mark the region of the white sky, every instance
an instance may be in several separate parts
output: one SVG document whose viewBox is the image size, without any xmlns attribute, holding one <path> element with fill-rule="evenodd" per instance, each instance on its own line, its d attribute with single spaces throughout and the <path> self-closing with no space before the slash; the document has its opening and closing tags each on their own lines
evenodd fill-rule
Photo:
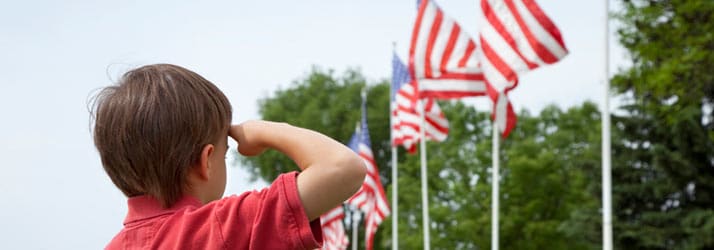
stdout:
<svg viewBox="0 0 714 250">
<path fill-rule="evenodd" d="M 258 118 L 256 100 L 306 74 L 313 65 L 336 69 L 338 73 L 349 67 L 359 67 L 369 80 L 387 79 L 390 75 L 392 41 L 397 42 L 397 52 L 403 60 L 407 58 L 408 43 L 416 10 L 415 1 L 215 1 L 209 3 L 170 1 L 8 1 L 0 1 L 0 129 L 0 158 L 2 162 L 0 177 L 0 249 L 100 249 L 121 229 L 126 210 L 125 198 L 112 184 L 103 171 L 90 135 L 87 102 L 93 91 L 109 84 L 127 69 L 149 63 L 173 63 L 192 69 L 218 85 L 230 99 L 235 109 L 234 122 Z M 558 64 L 539 69 L 525 76 L 510 97 L 518 111 L 524 107 L 536 112 L 552 102 L 566 108 L 590 99 L 599 102 L 602 96 L 604 32 L 604 3 L 600 1 L 542 1 L 541 6 L 561 29 L 570 55 Z M 478 0 L 439 0 L 439 4 L 471 34 L 476 34 Z M 247 173 L 233 166 L 229 171 L 227 194 L 238 193 L 266 185 L 262 183 L 247 183 Z M 611 65 L 624 65 L 624 52 L 611 38 Z M 487 101 L 476 101 L 477 109 L 489 110 Z"/>
</svg>

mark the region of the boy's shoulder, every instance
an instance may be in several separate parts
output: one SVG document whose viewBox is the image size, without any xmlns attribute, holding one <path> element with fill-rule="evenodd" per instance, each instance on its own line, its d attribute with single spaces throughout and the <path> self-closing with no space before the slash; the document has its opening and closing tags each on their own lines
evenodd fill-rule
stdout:
<svg viewBox="0 0 714 250">
<path fill-rule="evenodd" d="M 230 196 L 202 205 L 194 197 L 184 197 L 173 208 L 161 210 L 158 202 L 152 205 L 146 198 L 139 199 L 129 198 L 129 213 L 125 222 L 125 227 L 112 241 L 106 249 L 122 249 L 142 246 L 154 248 L 190 249 L 199 246 L 206 249 L 220 248 L 295 249 L 313 249 L 318 247 L 322 241 L 321 228 L 319 220 L 309 222 L 298 195 L 296 182 L 297 172 L 280 175 L 269 187 L 259 191 L 252 191 Z"/>
</svg>

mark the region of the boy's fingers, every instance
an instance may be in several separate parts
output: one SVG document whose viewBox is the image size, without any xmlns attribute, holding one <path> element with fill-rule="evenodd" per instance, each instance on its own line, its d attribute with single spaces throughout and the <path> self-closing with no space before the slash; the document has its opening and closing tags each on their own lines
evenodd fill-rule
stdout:
<svg viewBox="0 0 714 250">
<path fill-rule="evenodd" d="M 245 130 L 251 128 L 251 123 L 255 123 L 252 121 L 248 121 L 237 125 L 232 125 L 229 131 L 229 136 L 233 138 L 238 144 L 237 150 L 241 155 L 248 156 L 253 156 L 261 154 L 266 149 L 259 144 L 254 138 L 247 138 L 247 134 Z M 249 133 L 256 132 L 254 131 Z"/>
<path fill-rule="evenodd" d="M 243 129 L 241 125 L 232 125 L 230 129 L 229 130 L 229 136 L 235 140 L 235 141 L 240 142 L 240 138 L 241 138 L 243 133 Z"/>
</svg>

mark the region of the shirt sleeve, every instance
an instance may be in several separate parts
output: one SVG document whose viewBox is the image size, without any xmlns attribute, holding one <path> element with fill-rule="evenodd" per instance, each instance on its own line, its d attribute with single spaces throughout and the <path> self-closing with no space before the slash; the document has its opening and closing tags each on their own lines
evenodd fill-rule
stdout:
<svg viewBox="0 0 714 250">
<path fill-rule="evenodd" d="M 215 211 L 216 223 L 220 229 L 225 245 L 229 249 L 237 248 L 242 249 L 312 249 L 319 248 L 322 242 L 322 231 L 319 219 L 309 222 L 298 193 L 297 180 L 298 172 L 290 172 L 279 176 L 267 189 L 245 193 L 239 196 L 233 196 L 225 198 L 217 202 Z"/>
</svg>

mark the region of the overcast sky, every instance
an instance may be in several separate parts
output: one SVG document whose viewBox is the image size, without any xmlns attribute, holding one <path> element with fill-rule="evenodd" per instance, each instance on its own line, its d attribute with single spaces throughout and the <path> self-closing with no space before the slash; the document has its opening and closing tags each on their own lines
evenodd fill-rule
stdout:
<svg viewBox="0 0 714 250">
<path fill-rule="evenodd" d="M 0 1 L 0 154 L 1 163 L 0 184 L 0 249 L 100 249 L 121 229 L 126 210 L 126 201 L 103 171 L 91 138 L 87 102 L 93 91 L 110 84 L 129 68 L 152 63 L 170 63 L 184 66 L 204 76 L 223 90 L 234 106 L 234 122 L 258 118 L 256 100 L 302 77 L 315 65 L 341 72 L 348 67 L 358 67 L 372 82 L 390 77 L 392 42 L 397 42 L 396 51 L 404 61 L 407 57 L 408 44 L 416 10 L 415 1 L 241 1 L 33 1 L 6 1 Z M 536 70 L 522 78 L 518 88 L 511 92 L 511 99 L 517 109 L 526 108 L 535 112 L 552 103 L 568 108 L 588 100 L 599 102 L 603 93 L 604 5 L 602 1 L 552 1 L 540 1 L 541 6 L 560 28 L 570 53 L 561 63 Z M 476 34 L 478 22 L 478 0 L 439 0 L 439 4 L 471 34 Z M 264 186 L 264 183 L 247 183 L 248 175 L 238 167 L 230 167 L 227 194 L 237 193 Z M 611 38 L 611 71 L 617 71 L 616 65 L 625 65 L 623 51 Z M 470 102 L 478 109 L 489 110 L 487 101 Z"/>
</svg>

